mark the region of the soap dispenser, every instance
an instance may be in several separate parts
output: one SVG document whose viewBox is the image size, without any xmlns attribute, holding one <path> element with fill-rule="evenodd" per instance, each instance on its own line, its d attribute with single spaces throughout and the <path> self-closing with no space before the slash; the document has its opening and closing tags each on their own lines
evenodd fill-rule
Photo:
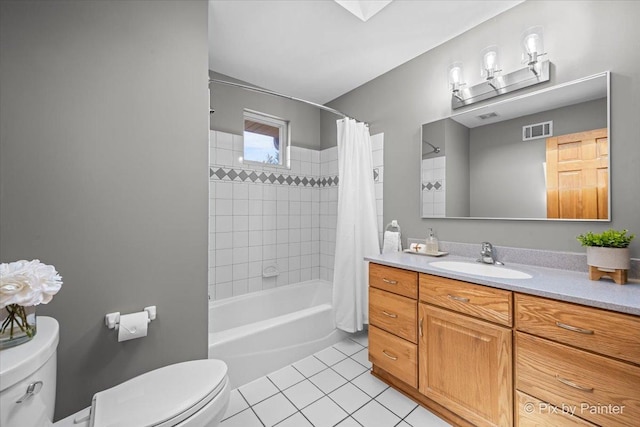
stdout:
<svg viewBox="0 0 640 427">
<path fill-rule="evenodd" d="M 426 240 L 426 252 L 429 254 L 437 254 L 438 252 L 438 240 L 435 236 L 432 228 L 429 228 L 429 234 Z"/>
</svg>

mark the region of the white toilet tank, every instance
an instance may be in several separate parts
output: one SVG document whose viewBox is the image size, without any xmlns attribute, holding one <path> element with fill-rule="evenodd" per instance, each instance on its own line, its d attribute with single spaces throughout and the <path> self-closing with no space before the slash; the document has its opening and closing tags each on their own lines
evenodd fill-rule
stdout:
<svg viewBox="0 0 640 427">
<path fill-rule="evenodd" d="M 59 339 L 59 325 L 55 319 L 41 316 L 37 318 L 37 332 L 34 338 L 30 341 L 12 348 L 0 350 L 0 427 L 36 427 L 51 426 L 54 414 L 56 383 L 56 352 Z"/>
</svg>

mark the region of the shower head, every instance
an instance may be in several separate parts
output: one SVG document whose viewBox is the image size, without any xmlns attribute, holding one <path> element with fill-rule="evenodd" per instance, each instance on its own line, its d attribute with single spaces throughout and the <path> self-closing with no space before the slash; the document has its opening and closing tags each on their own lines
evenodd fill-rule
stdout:
<svg viewBox="0 0 640 427">
<path fill-rule="evenodd" d="M 439 153 L 440 151 L 440 147 L 437 147 L 432 144 L 428 142 L 423 140 L 423 143 L 427 144 L 432 147 L 433 150 L 431 152 L 427 153 L 422 153 L 424 154 Z"/>
</svg>

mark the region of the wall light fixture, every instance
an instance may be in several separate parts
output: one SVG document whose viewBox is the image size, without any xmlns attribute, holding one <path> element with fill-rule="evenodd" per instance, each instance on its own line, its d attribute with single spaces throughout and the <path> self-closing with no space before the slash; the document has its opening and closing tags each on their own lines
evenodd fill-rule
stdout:
<svg viewBox="0 0 640 427">
<path fill-rule="evenodd" d="M 452 94 L 451 103 L 452 109 L 456 109 L 537 84 L 544 82 L 549 80 L 549 61 L 540 61 L 539 57 L 546 54 L 543 48 L 542 28 L 538 26 L 530 28 L 523 33 L 521 40 L 524 51 L 523 56 L 523 63 L 527 65 L 523 68 L 503 75 L 500 65 L 500 53 L 497 45 L 492 45 L 482 50 L 481 55 L 481 74 L 484 81 L 473 86 L 461 88 L 464 83 L 462 79 L 462 65 L 459 61 L 451 64 L 448 69 L 448 81 Z"/>
<path fill-rule="evenodd" d="M 523 55 L 523 64 L 526 64 L 533 73 L 537 74 L 539 65 L 539 57 L 547 54 L 544 52 L 543 41 L 543 36 L 542 27 L 538 26 L 528 28 L 522 35 L 521 42 L 524 50 Z"/>
<path fill-rule="evenodd" d="M 449 87 L 452 92 L 452 96 L 456 97 L 462 101 L 464 100 L 460 94 L 461 86 L 465 86 L 463 71 L 463 66 L 461 62 L 453 62 L 448 68 L 448 81 Z"/>
</svg>

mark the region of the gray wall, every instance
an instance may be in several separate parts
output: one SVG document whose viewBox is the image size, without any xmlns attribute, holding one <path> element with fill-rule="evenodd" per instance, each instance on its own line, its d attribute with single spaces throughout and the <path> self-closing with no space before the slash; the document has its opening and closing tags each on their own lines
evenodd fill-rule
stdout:
<svg viewBox="0 0 640 427">
<path fill-rule="evenodd" d="M 50 304 L 38 306 L 38 314 L 56 317 L 61 327 L 58 357 L 57 419 L 90 405 L 92 394 L 149 370 L 175 362 L 207 357 L 208 104 L 207 1 L 152 1 L 1 1 L 0 6 L 0 225 L 2 262 L 36 258 L 57 268 L 65 284 Z M 115 333 L 104 326 L 104 314 L 115 311 L 125 313 L 139 311 L 146 305 L 157 305 L 158 318 L 150 324 L 148 337 L 118 344 Z"/>
<path fill-rule="evenodd" d="M 210 104 L 215 113 L 211 115 L 211 129 L 239 135 L 243 134 L 244 129 L 243 112 L 245 108 L 276 116 L 290 121 L 291 137 L 291 145 L 319 150 L 321 145 L 320 140 L 320 110 L 316 107 L 288 99 L 267 95 L 217 83 L 210 83 L 211 97 Z M 210 76 L 217 79 L 255 86 L 251 83 L 241 81 L 210 70 Z"/>
<path fill-rule="evenodd" d="M 542 165 L 546 160 L 546 137 L 522 142 L 522 126 L 553 120 L 553 135 L 557 136 L 607 127 L 607 108 L 606 97 L 599 100 L 591 101 L 470 129 L 470 159 L 471 217 L 529 218 L 546 218 L 546 183 L 544 170 Z"/>
<path fill-rule="evenodd" d="M 388 191 L 384 201 L 384 223 L 397 218 L 403 228 L 404 236 L 425 237 L 429 226 L 434 228 L 441 240 L 463 242 L 479 242 L 487 240 L 499 245 L 583 252 L 574 236 L 588 230 L 599 231 L 611 227 L 628 229 L 640 235 L 640 197 L 636 197 L 640 180 L 640 128 L 636 125 L 640 112 L 640 57 L 635 46 L 640 38 L 640 2 L 611 1 L 527 1 L 329 103 L 333 107 L 370 123 L 371 133 L 385 132 L 385 188 L 408 188 L 404 192 Z M 493 43 L 500 43 L 503 69 L 509 71 L 521 68 L 520 34 L 531 25 L 544 25 L 545 49 L 553 64 L 551 82 L 532 89 L 564 82 L 608 70 L 612 70 L 612 96 L 611 105 L 612 223 L 429 219 L 420 219 L 418 185 L 407 187 L 406 183 L 418 183 L 420 174 L 420 125 L 451 115 L 449 94 L 445 69 L 452 61 L 462 61 L 469 70 L 478 69 L 480 50 Z M 322 117 L 323 146 L 335 145 L 334 120 Z M 631 244 L 632 257 L 640 257 L 640 236 Z M 469 78 L 468 84 L 479 83 L 479 74 L 476 80 Z"/>
<path fill-rule="evenodd" d="M 445 143 L 447 151 L 446 160 L 446 176 L 445 180 L 446 196 L 445 200 L 446 204 L 445 215 L 453 217 L 461 217 L 468 216 L 470 211 L 470 180 L 469 176 L 470 172 L 469 168 L 470 156 L 469 129 L 451 119 L 445 119 Z"/>
</svg>

